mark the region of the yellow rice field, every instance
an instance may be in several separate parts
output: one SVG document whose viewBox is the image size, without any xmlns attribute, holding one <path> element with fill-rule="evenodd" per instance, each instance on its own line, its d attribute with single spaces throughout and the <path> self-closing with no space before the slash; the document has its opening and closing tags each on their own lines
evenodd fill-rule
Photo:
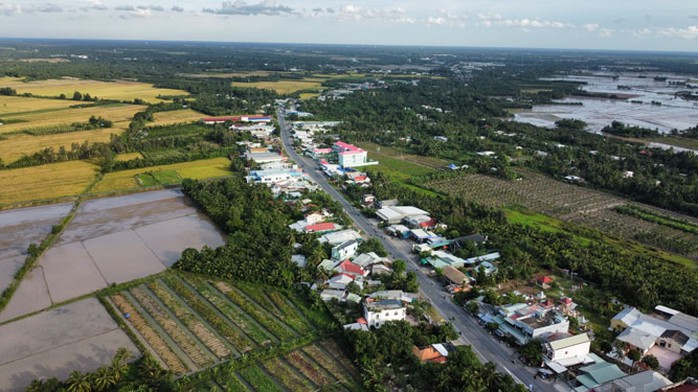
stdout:
<svg viewBox="0 0 698 392">
<path fill-rule="evenodd" d="M 154 122 L 147 123 L 149 126 L 153 126 L 168 125 L 179 123 L 187 123 L 200 120 L 201 118 L 205 117 L 205 115 L 191 109 L 184 109 L 175 111 L 159 112 L 154 114 Z"/>
<path fill-rule="evenodd" d="M 125 100 L 129 101 L 138 98 L 150 103 L 156 103 L 164 101 L 156 97 L 160 95 L 168 96 L 175 95 L 189 95 L 186 91 L 180 90 L 156 88 L 150 84 L 122 80 L 110 82 L 106 82 L 73 78 L 52 79 L 25 83 L 21 78 L 5 77 L 0 79 L 0 87 L 10 87 L 16 90 L 19 94 L 26 93 L 43 96 L 58 96 L 64 93 L 69 99 L 76 90 L 83 94 L 87 93 L 94 97 L 104 99 Z"/>
<path fill-rule="evenodd" d="M 92 107 L 71 109 L 69 108 L 20 113 L 8 114 L 1 118 L 8 120 L 13 120 L 15 119 L 24 120 L 25 122 L 7 124 L 0 126 L 0 133 L 6 133 L 29 128 L 54 126 L 76 122 L 87 122 L 92 115 L 99 116 L 112 121 L 114 128 L 126 129 L 131 120 L 136 112 L 141 111 L 145 108 L 144 106 L 123 104 L 115 104 Z"/>
<path fill-rule="evenodd" d="M 321 84 L 323 79 L 304 79 L 302 80 L 289 80 L 269 81 L 265 81 L 246 83 L 242 83 L 236 82 L 232 84 L 236 87 L 266 89 L 273 90 L 280 94 L 290 94 L 302 90 L 318 90 L 322 88 Z"/>
<path fill-rule="evenodd" d="M 104 177 L 92 190 L 95 193 L 111 192 L 124 190 L 136 189 L 142 187 L 136 182 L 136 177 L 140 174 L 148 172 L 153 172 L 169 170 L 174 170 L 182 178 L 202 179 L 226 176 L 230 174 L 230 161 L 226 158 L 214 158 L 210 159 L 165 165 L 121 171 L 107 174 Z"/>
<path fill-rule="evenodd" d="M 0 158 L 7 164 L 21 158 L 24 154 L 28 155 L 52 146 L 57 152 L 62 145 L 69 151 L 73 143 L 81 144 L 86 141 L 91 144 L 101 142 L 109 142 L 112 134 L 120 134 L 124 131 L 121 129 L 110 128 L 50 135 L 35 136 L 24 134 L 8 135 L 6 140 L 0 140 Z"/>
<path fill-rule="evenodd" d="M 60 110 L 78 104 L 78 102 L 67 100 L 34 98 L 14 96 L 0 96 L 0 119 L 5 119 L 14 116 L 19 116 L 33 112 L 37 112 L 49 110 Z M 2 83 L 0 83 L 0 87 L 2 87 Z"/>
<path fill-rule="evenodd" d="M 65 162 L 31 167 L 0 171 L 0 183 L 4 185 L 0 189 L 0 205 L 7 204 L 21 203 L 36 200 L 50 199 L 80 194 L 95 177 L 98 167 L 92 164 L 80 161 Z"/>
</svg>

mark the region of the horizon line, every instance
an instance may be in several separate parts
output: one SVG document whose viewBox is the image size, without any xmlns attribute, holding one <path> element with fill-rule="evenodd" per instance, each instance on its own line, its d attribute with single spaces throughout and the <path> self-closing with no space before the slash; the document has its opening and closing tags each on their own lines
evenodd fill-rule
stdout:
<svg viewBox="0 0 698 392">
<path fill-rule="evenodd" d="M 496 50 L 524 50 L 541 51 L 594 52 L 629 53 L 646 54 L 673 54 L 694 56 L 698 57 L 698 51 L 687 51 L 677 50 L 669 51 L 654 49 L 643 50 L 637 49 L 613 49 L 591 48 L 567 48 L 545 47 L 525 47 L 491 46 L 439 45 L 397 44 L 340 43 L 284 42 L 238 41 L 175 40 L 159 39 L 138 39 L 116 38 L 53 38 L 43 37 L 39 38 L 35 37 L 0 37 L 0 41 L 62 41 L 97 42 L 153 43 L 190 44 L 205 44 L 272 45 L 330 46 L 341 47 L 358 47 L 371 48 L 371 47 L 420 48 L 465 49 Z"/>
</svg>

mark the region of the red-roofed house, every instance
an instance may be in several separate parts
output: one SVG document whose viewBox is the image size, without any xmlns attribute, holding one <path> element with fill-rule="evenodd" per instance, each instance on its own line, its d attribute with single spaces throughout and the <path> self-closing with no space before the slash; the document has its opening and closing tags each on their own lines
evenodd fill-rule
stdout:
<svg viewBox="0 0 698 392">
<path fill-rule="evenodd" d="M 348 167 L 361 166 L 366 164 L 367 160 L 367 152 L 359 147 L 340 141 L 334 143 L 333 148 L 338 154 L 339 165 L 343 167 Z"/>
<path fill-rule="evenodd" d="M 433 344 L 422 349 L 420 349 L 416 346 L 413 346 L 412 351 L 413 355 L 422 363 L 426 362 L 443 363 L 447 362 L 448 352 L 443 344 Z"/>
<path fill-rule="evenodd" d="M 545 300 L 539 303 L 543 308 L 548 309 L 552 308 L 555 304 L 552 300 L 548 299 Z"/>
<path fill-rule="evenodd" d="M 321 222 L 323 223 L 319 223 L 311 225 L 306 226 L 304 230 L 309 233 L 321 233 L 333 231 L 337 230 L 337 226 L 332 222 Z"/>
<path fill-rule="evenodd" d="M 548 289 L 553 281 L 552 277 L 547 276 L 543 276 L 536 279 L 536 284 L 540 287 L 544 289 Z"/>
<path fill-rule="evenodd" d="M 240 116 L 228 116 L 224 117 L 211 117 L 203 118 L 201 121 L 205 124 L 209 125 L 218 124 L 222 124 L 226 122 L 226 121 L 231 122 L 240 122 L 242 117 Z"/>
<path fill-rule="evenodd" d="M 355 277 L 359 276 L 364 277 L 368 275 L 368 271 L 365 270 L 359 266 L 353 263 L 349 260 L 345 260 L 335 267 L 335 271 L 341 273 Z"/>
</svg>

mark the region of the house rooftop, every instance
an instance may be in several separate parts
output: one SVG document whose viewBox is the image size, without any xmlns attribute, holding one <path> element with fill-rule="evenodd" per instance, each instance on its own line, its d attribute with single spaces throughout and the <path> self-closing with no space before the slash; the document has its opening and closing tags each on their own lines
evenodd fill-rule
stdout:
<svg viewBox="0 0 698 392">
<path fill-rule="evenodd" d="M 677 342 L 683 346 L 684 345 L 688 342 L 689 338 L 686 334 L 680 331 L 676 330 L 667 330 L 660 336 L 663 338 L 671 339 Z"/>
<path fill-rule="evenodd" d="M 606 362 L 602 362 L 580 368 L 581 372 L 586 373 L 577 377 L 577 380 L 585 386 L 590 389 L 613 380 L 623 377 L 626 375 L 617 365 Z"/>
<path fill-rule="evenodd" d="M 466 275 L 462 272 L 455 268 L 450 266 L 445 266 L 442 271 L 443 276 L 451 282 L 458 284 L 461 284 L 468 279 Z"/>
<path fill-rule="evenodd" d="M 615 380 L 609 384 L 595 389 L 600 392 L 612 391 L 623 392 L 647 392 L 656 391 L 661 388 L 671 385 L 673 383 L 664 376 L 657 372 L 652 370 L 648 370 L 623 377 Z"/>
<path fill-rule="evenodd" d="M 590 342 L 589 336 L 585 333 L 577 335 L 556 340 L 549 343 L 550 347 L 554 350 L 558 350 L 574 346 L 585 343 Z"/>
<path fill-rule="evenodd" d="M 655 344 L 657 337 L 656 335 L 653 335 L 634 328 L 628 328 L 617 336 L 617 340 L 625 342 L 644 351 L 649 349 Z"/>
<path fill-rule="evenodd" d="M 372 302 L 365 302 L 365 306 L 368 310 L 373 311 L 389 310 L 394 309 L 399 309 L 404 308 L 404 304 L 400 300 L 388 299 L 383 299 L 385 300 L 380 300 Z"/>
<path fill-rule="evenodd" d="M 613 317 L 612 320 L 618 320 L 626 325 L 630 325 L 638 319 L 642 314 L 640 311 L 633 307 L 627 307 Z"/>
</svg>

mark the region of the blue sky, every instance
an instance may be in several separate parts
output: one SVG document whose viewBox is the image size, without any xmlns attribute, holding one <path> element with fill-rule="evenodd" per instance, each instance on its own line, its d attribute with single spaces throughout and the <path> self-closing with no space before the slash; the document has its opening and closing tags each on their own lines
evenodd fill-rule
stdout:
<svg viewBox="0 0 698 392">
<path fill-rule="evenodd" d="M 227 1 L 99 0 L 55 1 L 33 0 L 12 1 L 0 0 L 0 37 L 132 39 L 145 40 L 198 40 L 215 41 L 425 45 L 552 48 L 654 50 L 698 52 L 698 7 L 693 0 L 472 0 L 401 0 L 297 0 Z"/>
</svg>

